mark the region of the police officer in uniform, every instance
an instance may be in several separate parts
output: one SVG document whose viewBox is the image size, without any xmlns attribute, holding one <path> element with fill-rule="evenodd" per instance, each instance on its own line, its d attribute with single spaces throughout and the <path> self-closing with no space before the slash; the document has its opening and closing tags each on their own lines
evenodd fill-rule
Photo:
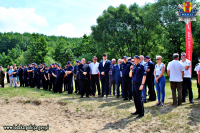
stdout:
<svg viewBox="0 0 200 133">
<path fill-rule="evenodd" d="M 29 81 L 29 87 L 31 87 L 32 89 L 33 85 L 32 79 L 33 77 L 33 69 L 32 64 L 29 64 L 28 70 L 27 70 L 29 77 L 28 75 Z"/>
<path fill-rule="evenodd" d="M 64 79 L 64 91 L 68 91 L 68 80 L 67 76 L 68 76 L 65 72 Z M 65 68 L 63 69 L 66 73 L 68 65 L 65 65 Z"/>
<path fill-rule="evenodd" d="M 120 68 L 121 73 L 122 71 L 122 84 L 124 92 L 124 99 L 122 100 L 128 100 L 128 97 L 131 102 L 132 100 L 132 89 L 131 78 L 129 76 L 130 68 L 132 64 L 130 61 L 129 62 L 127 56 L 123 56 L 123 61 L 125 62 L 121 63 Z"/>
<path fill-rule="evenodd" d="M 78 69 L 77 71 L 77 80 L 78 88 L 77 89 L 79 95 L 80 93 L 80 78 L 79 80 L 80 74 Z M 78 61 L 78 68 L 81 63 L 81 61 Z"/>
<path fill-rule="evenodd" d="M 36 63 L 34 63 L 33 74 L 33 87 L 37 87 L 38 83 L 38 68 Z"/>
<path fill-rule="evenodd" d="M 49 86 L 49 79 L 50 81 L 49 74 L 49 67 L 47 66 L 45 66 L 44 74 L 45 84 L 45 88 L 44 86 L 45 90 L 48 90 Z M 50 92 L 50 89 L 49 90 Z"/>
<path fill-rule="evenodd" d="M 43 63 L 43 66 L 41 70 L 42 80 L 43 89 L 45 89 L 45 83 L 44 72 L 46 65 L 46 63 Z"/>
<path fill-rule="evenodd" d="M 129 76 L 132 77 L 133 87 L 133 94 L 134 100 L 136 111 L 136 112 L 130 114 L 135 115 L 139 115 L 135 118 L 140 118 L 144 116 L 144 108 L 141 95 L 142 92 L 141 92 L 144 87 L 144 84 L 146 79 L 146 75 L 147 75 L 143 65 L 142 65 L 138 62 L 140 62 L 140 57 L 137 55 L 135 55 L 134 58 L 134 67 L 132 64 L 130 71 Z"/>
<path fill-rule="evenodd" d="M 155 65 L 154 67 L 154 63 L 151 61 L 149 56 L 146 56 L 146 61 L 148 65 L 147 66 L 146 73 L 147 71 L 146 82 L 145 84 L 148 86 L 149 92 L 149 100 L 151 101 L 155 101 L 156 100 L 156 96 L 154 86 L 154 74 L 153 76 Z"/>
<path fill-rule="evenodd" d="M 23 74 L 23 76 L 24 80 L 23 78 L 24 82 L 24 85 L 22 86 L 28 87 L 28 78 L 27 65 L 24 65 Z"/>
<path fill-rule="evenodd" d="M 22 65 L 19 65 L 18 74 L 20 82 L 20 87 L 24 87 L 23 84 L 23 72 Z"/>
<path fill-rule="evenodd" d="M 80 92 L 81 90 L 81 97 L 79 98 L 83 98 L 84 93 L 86 93 L 86 97 L 89 98 L 90 91 L 89 90 L 90 86 L 88 85 L 90 85 L 89 81 L 90 75 L 89 76 L 90 70 L 90 68 L 88 64 L 85 64 L 85 58 L 83 58 L 82 57 L 81 62 L 83 64 L 79 65 L 78 69 L 80 74 L 79 80 L 80 78 L 80 83 L 81 87 Z"/>
<path fill-rule="evenodd" d="M 73 93 L 73 73 L 74 69 L 72 65 L 72 62 L 69 61 L 68 64 L 67 62 L 68 66 L 67 71 L 64 72 L 69 76 L 67 76 L 68 82 L 68 93 L 71 94 Z"/>
<path fill-rule="evenodd" d="M 55 82 L 55 86 L 57 86 L 55 89 L 57 90 L 54 90 L 54 94 L 55 93 L 59 92 L 61 94 L 62 93 L 62 89 L 63 79 L 65 73 L 63 69 L 61 69 L 61 65 L 58 65 L 58 69 L 56 69 L 55 73 L 56 74 L 52 73 L 55 78 L 56 78 Z"/>
<path fill-rule="evenodd" d="M 75 93 L 77 93 L 78 89 L 78 81 L 77 77 L 78 65 L 79 61 L 77 59 L 76 61 L 76 65 L 74 67 L 74 73 L 75 87 Z"/>
<path fill-rule="evenodd" d="M 42 69 L 42 64 L 39 64 L 39 66 L 37 70 L 37 76 L 38 74 L 37 81 L 37 89 L 40 89 L 41 83 L 41 74 L 40 70 Z"/>
<path fill-rule="evenodd" d="M 51 92 L 53 81 L 53 77 L 52 72 L 54 68 L 54 64 L 50 64 L 49 73 L 49 89 Z"/>
<path fill-rule="evenodd" d="M 53 90 L 55 94 L 57 91 L 56 80 L 55 76 L 54 75 L 53 77 Z M 55 75 L 56 72 L 58 68 L 58 63 L 55 63 L 54 67 L 55 65 L 55 67 L 52 71 L 52 76 L 54 74 Z"/>
</svg>

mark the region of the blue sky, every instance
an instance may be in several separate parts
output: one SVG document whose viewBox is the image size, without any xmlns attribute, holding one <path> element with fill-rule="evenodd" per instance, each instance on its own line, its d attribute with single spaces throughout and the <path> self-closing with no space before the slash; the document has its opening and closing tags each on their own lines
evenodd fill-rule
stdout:
<svg viewBox="0 0 200 133">
<path fill-rule="evenodd" d="M 103 10 L 107 9 L 111 5 L 115 7 L 119 6 L 121 3 L 129 6 L 135 2 L 141 6 L 147 3 L 154 3 L 156 0 L 0 0 L 0 32 L 10 32 L 10 31 L 23 33 L 24 32 L 29 32 L 31 33 L 36 32 L 48 35 L 55 35 L 57 36 L 62 35 L 68 37 L 82 37 L 84 33 L 89 35 L 91 32 L 91 26 L 96 24 L 96 18 L 102 14 Z"/>
</svg>

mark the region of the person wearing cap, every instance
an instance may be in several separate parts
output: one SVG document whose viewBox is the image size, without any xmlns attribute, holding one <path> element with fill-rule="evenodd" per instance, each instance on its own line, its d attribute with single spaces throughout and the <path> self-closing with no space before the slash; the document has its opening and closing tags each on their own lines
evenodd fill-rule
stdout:
<svg viewBox="0 0 200 133">
<path fill-rule="evenodd" d="M 56 80 L 55 76 L 53 76 L 53 91 L 56 92 L 57 91 Z M 55 65 L 55 67 L 52 71 L 52 75 L 55 74 L 58 69 L 58 63 L 55 63 L 54 67 Z"/>
<path fill-rule="evenodd" d="M 77 93 L 79 89 L 78 86 L 79 88 L 78 83 L 77 74 L 79 61 L 77 59 L 76 61 L 76 65 L 74 67 L 74 73 L 75 87 L 75 93 Z"/>
<path fill-rule="evenodd" d="M 54 93 L 60 92 L 59 93 L 61 94 L 62 93 L 62 89 L 63 79 L 65 72 L 61 67 L 61 65 L 58 65 L 58 69 L 56 69 L 55 73 L 56 74 L 52 73 L 55 78 L 56 78 L 55 83 L 56 89 L 55 87 Z"/>
<path fill-rule="evenodd" d="M 4 89 L 4 83 L 5 73 L 1 65 L 0 67 L 0 88 L 3 87 Z"/>
<path fill-rule="evenodd" d="M 44 74 L 45 84 L 45 88 L 44 86 L 45 90 L 49 90 L 50 92 L 49 86 L 49 82 L 50 78 L 49 73 L 49 67 L 47 66 L 45 66 Z"/>
<path fill-rule="evenodd" d="M 140 64 L 144 66 L 145 72 L 146 70 L 148 65 L 147 62 L 144 61 L 144 56 L 142 55 L 140 55 Z M 146 84 L 144 84 L 144 88 L 142 90 L 142 102 L 146 103 Z"/>
<path fill-rule="evenodd" d="M 189 99 L 190 103 L 194 103 L 193 100 L 192 84 L 191 79 L 191 62 L 187 59 L 186 58 L 186 53 L 184 52 L 181 53 L 181 58 L 182 60 L 180 62 L 183 66 L 185 70 L 184 71 L 183 83 L 182 87 L 183 86 L 182 91 L 182 95 L 183 101 L 181 102 L 185 102 L 187 90 L 189 91 Z"/>
<path fill-rule="evenodd" d="M 32 64 L 29 64 L 29 66 L 27 70 L 29 77 L 28 75 L 29 81 L 29 85 L 32 89 L 33 87 L 33 69 Z"/>
<path fill-rule="evenodd" d="M 20 87 L 23 87 L 23 72 L 22 65 L 19 65 L 18 74 L 20 83 Z"/>
<path fill-rule="evenodd" d="M 123 56 L 123 61 L 125 62 L 121 63 L 120 68 L 121 73 L 122 71 L 122 84 L 124 92 L 124 99 L 123 99 L 124 101 L 129 99 L 129 101 L 132 101 L 132 89 L 131 78 L 129 76 L 130 68 L 132 64 L 133 63 L 129 62 L 127 56 Z"/>
<path fill-rule="evenodd" d="M 154 68 L 155 68 L 154 64 L 151 60 L 149 56 L 146 56 L 147 67 L 146 72 L 147 72 L 146 83 L 145 85 L 148 86 L 149 92 L 149 100 L 151 101 L 155 101 L 156 100 L 156 96 L 154 86 Z"/>
<path fill-rule="evenodd" d="M 112 94 L 115 95 L 115 82 L 112 72 L 114 64 L 115 66 L 116 60 L 113 58 L 111 62 L 111 64 L 109 72 L 109 95 L 111 95 L 111 91 L 112 85 L 113 87 L 113 93 Z"/>
<path fill-rule="evenodd" d="M 33 74 L 33 87 L 37 87 L 38 85 L 38 69 L 37 71 L 38 68 L 36 63 L 34 63 Z"/>
<path fill-rule="evenodd" d="M 40 70 L 42 69 L 42 64 L 39 64 L 39 67 L 37 69 L 37 76 L 38 74 L 37 81 L 37 89 L 40 89 L 41 83 L 42 85 L 41 79 L 42 79 Z"/>
<path fill-rule="evenodd" d="M 79 80 L 80 74 L 78 69 L 77 72 L 77 79 L 78 89 L 78 93 L 80 96 L 80 78 Z M 81 61 L 78 62 L 78 68 L 81 63 Z"/>
<path fill-rule="evenodd" d="M 88 64 L 85 64 L 85 58 L 82 58 L 81 61 L 82 65 L 81 63 L 78 67 L 78 70 L 80 74 L 80 78 L 79 76 L 81 86 L 80 86 L 81 88 L 80 89 L 81 97 L 79 98 L 83 98 L 83 96 L 86 92 L 86 97 L 89 98 L 89 92 L 90 94 L 89 87 L 90 89 L 89 82 L 89 78 L 90 68 Z"/>
<path fill-rule="evenodd" d="M 133 78 L 132 79 L 133 87 L 132 85 L 133 93 L 134 100 L 136 111 L 133 113 L 130 114 L 135 115 L 139 115 L 135 118 L 140 118 L 144 116 L 144 107 L 141 96 L 142 90 L 144 87 L 144 85 L 146 78 L 147 73 L 146 72 L 143 65 L 140 64 L 140 57 L 137 55 L 135 55 L 134 58 L 134 65 L 131 65 L 130 70 L 129 76 Z"/>
<path fill-rule="evenodd" d="M 23 72 L 23 82 L 24 80 L 23 85 L 24 87 L 28 87 L 28 78 L 27 65 L 24 65 Z"/>
<path fill-rule="evenodd" d="M 109 92 L 109 72 L 111 64 L 111 61 L 107 60 L 107 55 L 105 52 L 102 57 L 103 59 L 104 60 L 100 61 L 99 65 L 98 69 L 99 67 L 100 76 L 102 87 L 102 96 L 100 97 L 104 97 L 104 94 L 106 94 L 106 98 L 108 98 Z"/>
<path fill-rule="evenodd" d="M 8 64 L 6 72 L 7 82 L 8 83 L 10 83 L 8 71 L 10 70 L 10 66 Z"/>
<path fill-rule="evenodd" d="M 68 61 L 67 65 L 68 64 L 67 72 L 66 70 L 65 72 L 68 76 L 67 75 L 68 81 L 68 93 L 71 94 L 73 93 L 73 73 L 74 69 L 72 65 L 72 62 Z"/>
<path fill-rule="evenodd" d="M 98 91 L 98 97 L 102 96 L 101 95 L 100 89 L 99 76 L 98 78 L 99 71 L 98 66 L 99 68 L 99 63 L 97 61 L 97 57 L 95 56 L 93 56 L 93 62 L 89 65 L 90 69 L 91 79 L 92 93 L 92 97 L 94 97 L 96 93 L 96 87 Z"/>
<path fill-rule="evenodd" d="M 117 97 L 118 99 L 120 95 L 120 91 L 119 88 L 121 84 L 121 86 L 122 97 L 124 97 L 124 93 L 122 85 L 122 72 L 120 70 L 120 66 L 122 62 L 122 59 L 118 59 L 118 64 L 113 66 L 112 73 L 114 79 L 117 86 Z"/>
<path fill-rule="evenodd" d="M 68 77 L 67 73 L 65 73 L 64 78 L 64 91 L 68 91 L 68 80 L 67 75 Z M 67 70 L 68 65 L 65 65 L 64 71 L 66 72 Z"/>
<path fill-rule="evenodd" d="M 42 80 L 43 89 L 45 89 L 45 84 L 46 82 L 44 76 L 44 72 L 46 65 L 46 63 L 43 63 L 43 66 L 41 70 Z"/>
<path fill-rule="evenodd" d="M 162 56 L 159 55 L 157 56 L 156 57 L 157 64 L 155 66 L 154 75 L 155 79 L 154 81 L 157 92 L 158 101 L 156 105 L 156 106 L 160 106 L 158 105 L 162 106 L 164 105 L 165 95 L 165 83 L 166 83 L 164 74 L 165 70 L 165 65 L 166 64 L 162 63 Z M 161 94 L 161 98 L 160 96 Z"/>
<path fill-rule="evenodd" d="M 195 66 L 194 72 L 195 71 L 197 74 L 197 85 L 198 91 L 198 95 L 197 99 L 200 99 L 200 86 L 198 78 L 199 80 L 199 75 L 198 77 L 199 74 L 198 73 L 200 69 L 200 57 L 198 57 L 199 64 L 198 62 Z"/>
<path fill-rule="evenodd" d="M 53 83 L 54 78 L 52 74 L 53 71 L 55 66 L 54 67 L 54 63 L 50 65 L 49 74 L 50 79 L 49 82 L 49 90 L 53 89 L 52 88 L 52 86 L 54 82 Z"/>
<path fill-rule="evenodd" d="M 182 103 L 182 83 L 184 75 L 184 70 L 185 70 L 183 66 L 179 61 L 179 55 L 176 53 L 174 53 L 173 56 L 173 61 L 169 62 L 167 68 L 167 74 L 168 74 L 171 87 L 173 100 L 173 104 L 171 105 L 177 105 L 176 90 L 177 88 L 178 94 L 178 105 L 181 105 Z"/>
</svg>

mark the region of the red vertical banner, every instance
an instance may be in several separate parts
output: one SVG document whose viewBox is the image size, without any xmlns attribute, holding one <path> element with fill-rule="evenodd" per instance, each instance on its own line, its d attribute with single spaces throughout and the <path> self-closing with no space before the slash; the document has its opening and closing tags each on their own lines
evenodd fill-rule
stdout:
<svg viewBox="0 0 200 133">
<path fill-rule="evenodd" d="M 192 59 L 193 45 L 192 33 L 191 28 L 191 21 L 189 24 L 185 24 L 185 35 L 186 47 L 186 51 L 187 59 L 191 61 L 191 68 L 190 66 L 191 70 L 191 77 L 192 75 Z"/>
</svg>

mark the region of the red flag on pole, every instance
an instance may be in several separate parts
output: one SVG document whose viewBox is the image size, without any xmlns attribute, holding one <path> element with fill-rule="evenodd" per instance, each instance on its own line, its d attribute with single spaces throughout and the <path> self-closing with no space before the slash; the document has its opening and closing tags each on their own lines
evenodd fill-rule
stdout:
<svg viewBox="0 0 200 133">
<path fill-rule="evenodd" d="M 191 67 L 190 65 L 191 71 L 191 77 L 192 75 L 192 59 L 193 45 L 192 33 L 191 28 L 191 21 L 189 24 L 185 24 L 185 35 L 186 47 L 186 51 L 187 59 L 191 61 Z"/>
</svg>

